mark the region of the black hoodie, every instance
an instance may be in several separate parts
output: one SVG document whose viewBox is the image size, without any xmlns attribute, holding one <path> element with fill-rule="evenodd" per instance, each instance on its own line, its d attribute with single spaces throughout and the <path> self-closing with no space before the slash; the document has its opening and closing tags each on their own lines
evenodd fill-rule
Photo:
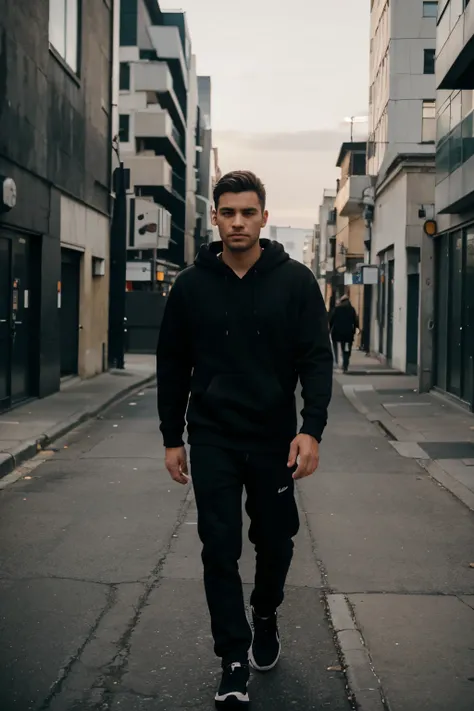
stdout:
<svg viewBox="0 0 474 711">
<path fill-rule="evenodd" d="M 169 295 L 160 332 L 157 354 L 158 408 L 165 447 L 181 447 L 186 417 L 190 445 L 210 445 L 254 451 L 286 450 L 296 434 L 297 425 L 295 397 L 298 375 L 301 380 L 304 404 L 302 433 L 310 434 L 319 441 L 327 422 L 327 409 L 331 398 L 333 362 L 326 309 L 316 279 L 307 267 L 290 259 L 280 243 L 261 239 L 263 251 L 259 260 L 241 280 L 220 258 L 222 242 L 214 242 L 201 248 L 193 266 L 186 269 L 178 277 Z"/>
</svg>

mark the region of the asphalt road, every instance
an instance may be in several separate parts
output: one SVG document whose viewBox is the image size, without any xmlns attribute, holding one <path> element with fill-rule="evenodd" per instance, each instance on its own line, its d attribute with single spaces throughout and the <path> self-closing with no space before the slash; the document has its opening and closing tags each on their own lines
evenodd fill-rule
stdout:
<svg viewBox="0 0 474 711">
<path fill-rule="evenodd" d="M 220 670 L 213 652 L 201 578 L 200 548 L 192 489 L 173 484 L 163 466 L 163 452 L 157 426 L 154 388 L 127 398 L 101 418 L 79 428 L 24 470 L 24 477 L 0 493 L 0 711 L 203 711 L 213 708 L 213 697 Z M 298 485 L 302 524 L 281 616 L 283 655 L 278 670 L 267 676 L 251 676 L 252 711 L 349 711 L 350 705 L 323 599 L 327 591 L 349 602 L 392 711 L 471 711 L 474 688 L 474 569 L 474 519 L 471 512 L 420 469 L 415 461 L 401 457 L 377 428 L 353 409 L 336 386 L 318 474 Z M 248 595 L 253 575 L 252 550 L 247 546 L 240 566 Z M 345 659 L 357 672 L 357 655 Z M 360 699 L 370 692 L 362 688 Z"/>
<path fill-rule="evenodd" d="M 4 711 L 118 711 L 211 709 L 220 669 L 214 654 L 201 578 L 200 546 L 196 529 L 196 513 L 191 488 L 173 484 L 163 466 L 163 451 L 158 433 L 154 389 L 147 389 L 111 409 L 104 417 L 80 427 L 36 460 L 42 462 L 0 495 L 0 708 Z M 279 670 L 270 676 L 252 677 L 250 689 L 254 711 L 322 710 L 345 711 L 350 708 L 342 672 L 327 669 L 338 665 L 338 657 L 323 605 L 321 573 L 307 526 L 303 526 L 281 616 L 284 651 Z M 251 549 L 247 546 L 242 561 L 242 573 L 248 595 L 253 575 Z"/>
</svg>

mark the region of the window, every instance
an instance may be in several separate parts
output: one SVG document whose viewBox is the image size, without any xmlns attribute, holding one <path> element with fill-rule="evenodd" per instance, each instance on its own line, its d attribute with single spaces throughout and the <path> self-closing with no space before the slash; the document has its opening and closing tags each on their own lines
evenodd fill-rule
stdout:
<svg viewBox="0 0 474 711">
<path fill-rule="evenodd" d="M 51 45 L 65 61 L 72 71 L 78 73 L 79 30 L 80 25 L 79 20 L 79 0 L 50 0 L 49 9 L 49 40 Z"/>
<path fill-rule="evenodd" d="M 436 104 L 435 100 L 423 100 L 422 119 L 422 143 L 435 142 L 436 138 Z"/>
<path fill-rule="evenodd" d="M 435 74 L 435 55 L 436 49 L 424 49 L 424 74 Z"/>
<path fill-rule="evenodd" d="M 437 18 L 438 8 L 438 2 L 428 1 L 429 2 L 425 2 L 427 1 L 423 2 L 423 17 Z"/>
<path fill-rule="evenodd" d="M 119 138 L 120 142 L 129 142 L 130 138 L 130 116 L 127 114 L 120 114 L 119 119 Z"/>
<path fill-rule="evenodd" d="M 130 63 L 121 62 L 120 65 L 120 71 L 119 86 L 120 90 L 130 90 Z"/>
</svg>

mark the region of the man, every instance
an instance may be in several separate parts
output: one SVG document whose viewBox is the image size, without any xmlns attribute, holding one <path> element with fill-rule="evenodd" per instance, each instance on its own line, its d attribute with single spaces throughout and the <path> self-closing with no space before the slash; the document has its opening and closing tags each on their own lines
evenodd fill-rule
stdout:
<svg viewBox="0 0 474 711">
<path fill-rule="evenodd" d="M 308 268 L 290 259 L 279 243 L 258 239 L 268 217 L 264 185 L 253 173 L 238 171 L 223 176 L 214 189 L 213 225 L 217 226 L 222 240 L 202 247 L 193 266 L 180 273 L 170 293 L 161 328 L 157 353 L 158 407 L 166 453 L 166 465 L 173 480 L 184 485 L 188 482 L 187 458 L 182 438 L 187 410 L 188 440 L 191 446 L 190 464 L 198 515 L 198 532 L 203 545 L 204 580 L 216 655 L 222 659 L 223 675 L 215 700 L 217 708 L 244 708 L 248 706 L 249 661 L 256 670 L 267 671 L 275 666 L 281 654 L 276 612 L 283 599 L 285 582 L 292 558 L 293 538 L 300 527 L 294 495 L 294 480 L 311 475 L 318 467 L 320 439 L 326 424 L 332 385 L 332 359 L 326 310 L 316 280 Z M 256 549 L 255 585 L 251 598 L 253 636 L 246 615 L 238 567 L 242 546 L 242 488 L 247 490 L 246 508 L 251 521 L 249 537 Z M 302 429 L 298 435 L 294 392 L 300 376 L 304 404 Z"/>
<path fill-rule="evenodd" d="M 359 325 L 358 316 L 347 295 L 343 295 L 334 310 L 330 316 L 330 324 L 334 355 L 334 361 L 338 366 L 339 358 L 339 343 L 342 351 L 343 372 L 347 373 L 348 371 L 354 338 Z"/>
</svg>

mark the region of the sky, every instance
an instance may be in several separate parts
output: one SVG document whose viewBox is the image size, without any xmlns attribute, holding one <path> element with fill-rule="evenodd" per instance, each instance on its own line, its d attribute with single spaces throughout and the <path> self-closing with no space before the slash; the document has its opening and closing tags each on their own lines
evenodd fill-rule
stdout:
<svg viewBox="0 0 474 711">
<path fill-rule="evenodd" d="M 343 121 L 346 116 L 367 116 L 368 109 L 370 0 L 293 0 L 283 3 L 266 0 L 158 0 L 162 9 L 182 9 L 186 14 L 199 75 L 211 75 L 213 141 L 218 150 L 221 170 L 248 169 L 257 173 L 266 185 L 271 224 L 298 227 L 310 227 L 318 221 L 318 210 L 324 188 L 334 188 L 338 170 L 335 165 L 342 141 L 350 140 L 350 126 Z M 355 125 L 355 138 L 366 138 L 367 124 Z"/>
</svg>

